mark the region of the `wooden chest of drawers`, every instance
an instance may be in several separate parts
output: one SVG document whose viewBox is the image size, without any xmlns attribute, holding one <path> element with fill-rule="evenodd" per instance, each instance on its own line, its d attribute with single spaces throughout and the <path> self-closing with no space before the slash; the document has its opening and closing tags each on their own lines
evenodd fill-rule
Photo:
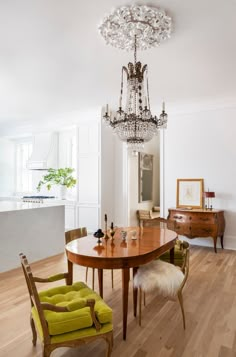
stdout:
<svg viewBox="0 0 236 357">
<path fill-rule="evenodd" d="M 215 252 L 217 252 L 216 247 L 217 239 L 218 235 L 221 239 L 221 245 L 223 249 L 223 239 L 225 227 L 224 210 L 212 210 L 194 209 L 190 210 L 174 208 L 169 210 L 168 220 L 175 220 L 175 230 L 179 235 L 183 235 L 189 238 L 193 238 L 200 237 L 198 238 L 207 237 L 212 237 L 214 242 L 214 246 Z"/>
</svg>

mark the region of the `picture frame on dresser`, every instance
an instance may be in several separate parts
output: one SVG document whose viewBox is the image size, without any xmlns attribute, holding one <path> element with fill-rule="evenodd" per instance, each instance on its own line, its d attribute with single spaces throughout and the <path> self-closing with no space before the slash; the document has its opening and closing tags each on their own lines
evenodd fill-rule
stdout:
<svg viewBox="0 0 236 357">
<path fill-rule="evenodd" d="M 197 178 L 193 179 L 177 179 L 177 186 L 176 207 L 179 208 L 184 208 L 189 209 L 193 208 L 198 209 L 196 208 L 202 209 L 203 205 L 204 180 L 202 178 L 196 179 Z"/>
</svg>

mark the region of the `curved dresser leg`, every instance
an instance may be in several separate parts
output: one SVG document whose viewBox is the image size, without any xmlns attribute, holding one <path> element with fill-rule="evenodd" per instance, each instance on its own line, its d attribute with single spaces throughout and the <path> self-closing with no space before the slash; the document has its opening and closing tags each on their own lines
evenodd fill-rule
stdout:
<svg viewBox="0 0 236 357">
<path fill-rule="evenodd" d="M 222 249 L 224 249 L 223 242 L 224 235 L 221 235 L 220 237 L 221 241 L 221 245 Z"/>
</svg>

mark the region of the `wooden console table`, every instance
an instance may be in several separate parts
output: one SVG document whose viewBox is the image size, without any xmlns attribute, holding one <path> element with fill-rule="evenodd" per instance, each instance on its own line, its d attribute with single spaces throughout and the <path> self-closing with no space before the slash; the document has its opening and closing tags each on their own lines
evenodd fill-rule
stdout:
<svg viewBox="0 0 236 357">
<path fill-rule="evenodd" d="M 218 235 L 221 239 L 221 246 L 223 250 L 223 241 L 225 226 L 224 211 L 220 210 L 192 209 L 190 210 L 178 208 L 170 208 L 169 211 L 168 219 L 175 221 L 175 231 L 180 235 L 186 236 L 191 239 L 197 237 L 201 238 L 208 237 L 212 237 L 214 242 L 214 249 L 217 253 L 216 245 Z"/>
</svg>

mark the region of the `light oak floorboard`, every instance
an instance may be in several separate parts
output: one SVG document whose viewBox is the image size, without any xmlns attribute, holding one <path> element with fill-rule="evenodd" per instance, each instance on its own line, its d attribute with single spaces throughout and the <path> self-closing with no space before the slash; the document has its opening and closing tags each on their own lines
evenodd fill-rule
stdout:
<svg viewBox="0 0 236 357">
<path fill-rule="evenodd" d="M 236 252 L 228 250 L 219 250 L 216 255 L 211 248 L 196 247 L 192 246 L 190 258 L 190 274 L 183 292 L 186 321 L 186 331 L 183 330 L 180 308 L 177 300 L 170 300 L 151 293 L 146 296 L 146 307 L 143 307 L 142 328 L 138 324 L 138 319 L 133 317 L 132 304 L 132 279 L 130 283 L 128 325 L 127 341 L 122 341 L 122 312 L 121 289 L 121 274 L 120 270 L 114 271 L 114 287 L 112 291 L 110 271 L 104 271 L 104 300 L 113 308 L 114 334 L 114 340 L 113 357 L 230 357 L 236 357 Z M 31 341 L 31 331 L 29 323 L 29 312 L 30 306 L 25 281 L 21 269 L 17 269 L 0 274 L 0 357 L 41 357 L 42 353 L 40 342 L 34 348 Z M 106 345 L 103 341 L 97 341 L 92 344 L 75 349 L 62 348 L 53 352 L 51 357 L 104 357 Z M 66 271 L 66 256 L 62 254 L 31 264 L 34 274 L 42 277 Z M 75 280 L 85 281 L 85 267 L 74 266 Z M 58 283 L 40 285 L 42 289 L 56 285 Z M 88 284 L 92 285 L 92 271 L 90 268 Z M 95 282 L 95 290 L 98 291 L 97 276 Z"/>
</svg>

